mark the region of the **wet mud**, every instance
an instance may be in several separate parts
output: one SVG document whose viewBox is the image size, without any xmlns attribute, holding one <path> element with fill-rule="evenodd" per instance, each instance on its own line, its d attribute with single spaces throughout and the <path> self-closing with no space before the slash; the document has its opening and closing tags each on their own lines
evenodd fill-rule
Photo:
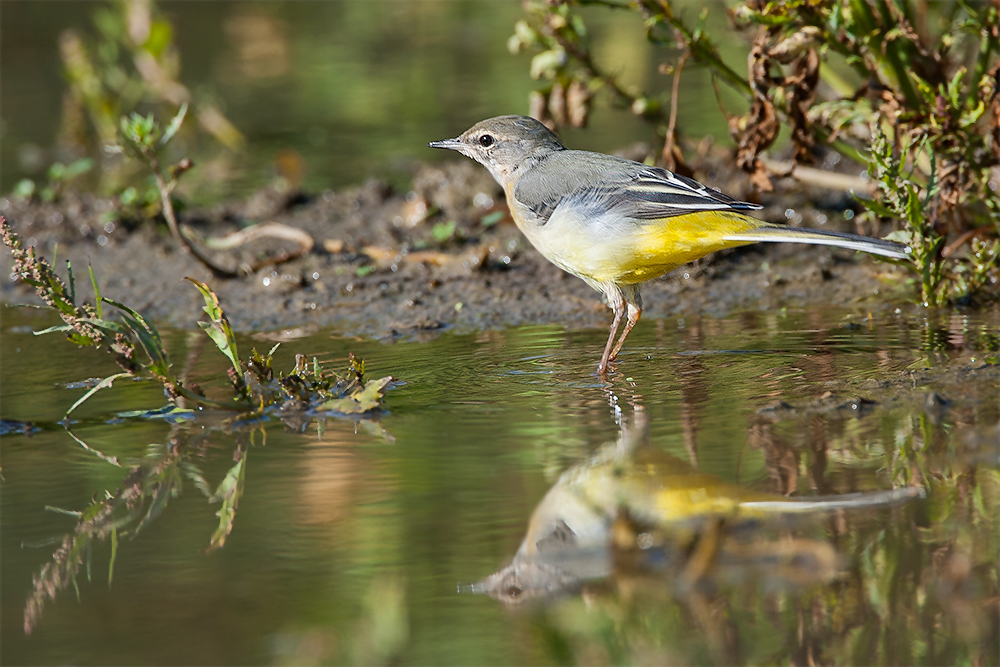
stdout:
<svg viewBox="0 0 1000 667">
<path fill-rule="evenodd" d="M 180 212 L 182 223 L 201 239 L 221 238 L 255 223 L 274 222 L 303 230 L 314 238 L 313 250 L 291 261 L 263 267 L 235 279 L 217 278 L 177 245 L 162 224 L 109 222 L 112 201 L 91 195 L 67 195 L 55 203 L 1 200 L 0 207 L 23 241 L 33 243 L 46 258 L 70 259 L 77 268 L 92 262 L 104 295 L 127 304 L 159 322 L 190 328 L 200 316 L 201 298 L 183 278 L 188 275 L 215 288 L 235 328 L 244 331 L 291 331 L 331 328 L 342 335 L 381 338 L 419 338 L 447 330 L 463 332 L 551 322 L 572 329 L 605 328 L 610 314 L 595 291 L 552 265 L 530 246 L 510 220 L 501 191 L 484 169 L 463 160 L 417 169 L 408 193 L 376 181 L 337 192 L 310 194 L 267 188 L 244 200 Z M 818 304 L 852 305 L 877 312 L 907 307 L 908 290 L 903 269 L 850 251 L 788 244 L 764 244 L 719 253 L 644 285 L 645 319 L 684 314 L 722 315 L 739 310 L 762 310 Z M 845 192 L 784 190 L 765 198 L 761 218 L 856 232 L 885 233 L 890 230 L 861 230 L 844 220 L 843 211 L 853 203 Z M 223 267 L 248 267 L 296 250 L 293 242 L 264 237 L 233 250 L 212 253 Z M 9 278 L 4 281 L 0 297 L 6 303 L 35 303 L 31 289 Z M 750 197 L 741 175 L 720 173 L 713 179 L 724 191 Z M 10 255 L 0 252 L 2 268 L 10 276 Z"/>
</svg>

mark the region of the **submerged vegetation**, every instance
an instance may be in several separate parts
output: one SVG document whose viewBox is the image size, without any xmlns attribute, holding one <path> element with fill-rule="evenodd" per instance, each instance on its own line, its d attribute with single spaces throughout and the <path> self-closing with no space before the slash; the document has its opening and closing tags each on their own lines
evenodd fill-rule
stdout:
<svg viewBox="0 0 1000 667">
<path fill-rule="evenodd" d="M 686 65 L 707 67 L 714 82 L 732 87 L 746 102 L 745 114 L 722 109 L 736 147 L 736 161 L 760 190 L 772 190 L 772 172 L 794 176 L 796 166 L 814 161 L 825 150 L 834 150 L 867 166 L 879 190 L 879 199 L 860 198 L 871 216 L 901 220 L 907 226 L 894 237 L 911 244 L 921 300 L 926 306 L 997 297 L 1000 226 L 1000 69 L 1000 2 L 938 4 L 927 2 L 898 3 L 891 0 L 838 0 L 829 3 L 746 1 L 729 12 L 733 30 L 746 36 L 748 76 L 724 61 L 717 46 L 724 37 L 707 33 L 705 22 L 709 7 L 694 21 L 669 0 L 523 0 L 528 19 L 519 23 L 508 45 L 512 51 L 535 50 L 530 74 L 547 82 L 531 97 L 532 114 L 553 124 L 586 125 L 593 94 L 606 90 L 613 103 L 652 123 L 663 147 L 657 162 L 690 176 L 678 139 L 677 106 L 685 102 L 681 78 Z M 588 30 L 579 9 L 585 6 L 632 12 L 642 21 L 634 29 L 665 54 L 659 71 L 674 77 L 669 100 L 621 84 L 619 76 L 602 68 L 592 54 Z M 770 170 L 762 154 L 775 144 L 781 130 L 788 129 L 794 155 L 792 169 Z"/>
</svg>

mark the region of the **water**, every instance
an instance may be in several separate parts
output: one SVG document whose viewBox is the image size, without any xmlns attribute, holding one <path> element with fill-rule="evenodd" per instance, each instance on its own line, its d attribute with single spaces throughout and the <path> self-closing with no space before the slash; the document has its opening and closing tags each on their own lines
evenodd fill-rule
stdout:
<svg viewBox="0 0 1000 667">
<path fill-rule="evenodd" d="M 354 664 L 779 663 L 922 664 L 997 663 L 998 441 L 1000 386 L 996 379 L 997 315 L 867 321 L 860 314 L 819 309 L 642 322 L 630 339 L 613 385 L 602 385 L 593 373 L 604 333 L 536 327 L 389 345 L 319 334 L 282 345 L 275 368 L 290 368 L 296 351 L 339 366 L 349 350 L 366 359 L 368 375 L 399 377 L 378 420 L 329 419 L 297 429 L 274 421 L 233 433 L 209 419 L 187 424 L 114 418 L 121 411 L 162 407 L 162 391 L 149 383 L 115 385 L 79 408 L 69 431 L 57 422 L 84 390 L 66 384 L 115 372 L 109 360 L 53 336 L 33 337 L 29 331 L 53 324 L 43 312 L 3 308 L 1 418 L 33 421 L 40 429 L 30 436 L 7 434 L 2 439 L 2 663 L 7 664 Z M 537 505 L 567 469 L 590 466 L 640 418 L 649 422 L 640 447 L 658 462 L 641 464 L 670 488 L 686 484 L 709 496 L 737 501 L 765 492 L 809 497 L 924 485 L 928 499 L 786 519 L 732 514 L 725 519 L 647 526 L 644 539 L 687 545 L 688 552 L 622 550 L 612 572 L 535 603 L 507 604 L 467 590 L 512 561 Z M 45 508 L 79 511 L 122 486 L 131 464 L 175 473 L 182 483 L 172 495 L 149 483 L 145 491 L 169 502 L 135 536 L 119 535 L 110 586 L 111 538 L 95 539 L 76 582 L 47 602 L 28 637 L 22 617 L 33 579 L 78 520 Z M 174 331 L 164 335 L 172 359 L 219 392 L 226 360 L 212 348 L 197 352 L 200 333 Z M 246 484 L 225 546 L 208 552 L 222 502 L 205 499 L 242 466 Z M 622 492 L 621 509 L 636 526 L 652 496 Z M 714 560 L 698 560 L 714 536 L 721 545 Z M 663 553 L 679 559 L 679 567 L 663 567 Z M 123 463 L 117 468 L 92 450 Z"/>
</svg>

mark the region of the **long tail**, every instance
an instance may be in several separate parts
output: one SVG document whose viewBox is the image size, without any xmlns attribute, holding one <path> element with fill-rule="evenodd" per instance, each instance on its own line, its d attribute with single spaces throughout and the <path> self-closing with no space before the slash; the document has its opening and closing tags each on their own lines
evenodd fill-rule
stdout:
<svg viewBox="0 0 1000 667">
<path fill-rule="evenodd" d="M 803 243 L 841 247 L 897 259 L 906 259 L 911 251 L 908 246 L 890 241 L 850 234 L 829 231 L 761 223 L 760 227 L 727 235 L 723 238 L 728 241 L 761 242 L 782 242 Z"/>
<path fill-rule="evenodd" d="M 771 500 L 740 502 L 740 509 L 769 513 L 806 513 L 891 505 L 925 497 L 926 493 L 922 487 L 905 487 L 886 491 L 807 498 L 786 498 Z"/>
</svg>

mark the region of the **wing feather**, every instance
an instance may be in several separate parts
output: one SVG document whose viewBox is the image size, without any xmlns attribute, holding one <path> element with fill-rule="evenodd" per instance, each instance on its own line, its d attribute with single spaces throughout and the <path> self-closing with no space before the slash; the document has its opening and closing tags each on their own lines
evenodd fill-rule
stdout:
<svg viewBox="0 0 1000 667">
<path fill-rule="evenodd" d="M 659 168 L 651 167 L 637 162 L 600 154 L 567 150 L 556 152 L 535 169 L 542 168 L 544 175 L 528 173 L 519 182 L 514 196 L 536 215 L 538 224 L 545 224 L 560 205 L 572 205 L 596 211 L 614 211 L 624 217 L 639 220 L 661 219 L 697 212 L 722 210 L 747 211 L 760 209 L 760 205 L 739 201 L 690 179 Z"/>
</svg>

